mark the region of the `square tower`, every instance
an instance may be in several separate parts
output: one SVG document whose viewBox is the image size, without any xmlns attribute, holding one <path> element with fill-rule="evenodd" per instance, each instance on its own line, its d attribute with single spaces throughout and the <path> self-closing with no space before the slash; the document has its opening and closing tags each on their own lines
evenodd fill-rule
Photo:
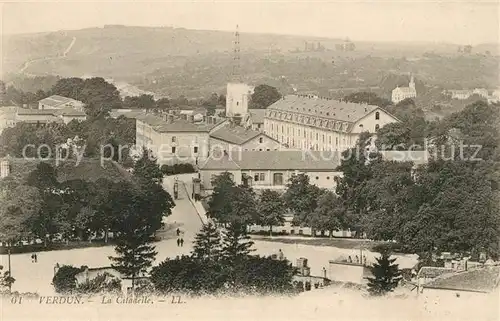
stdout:
<svg viewBox="0 0 500 321">
<path fill-rule="evenodd" d="M 248 106 L 251 95 L 253 91 L 252 87 L 242 83 L 227 83 L 226 104 L 226 117 L 232 117 L 236 115 L 239 115 L 243 117 L 248 114 Z"/>
</svg>

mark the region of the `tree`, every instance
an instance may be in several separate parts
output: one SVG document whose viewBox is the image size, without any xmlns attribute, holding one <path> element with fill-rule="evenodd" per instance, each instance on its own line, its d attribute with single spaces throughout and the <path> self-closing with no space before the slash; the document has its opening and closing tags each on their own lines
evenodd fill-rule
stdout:
<svg viewBox="0 0 500 321">
<path fill-rule="evenodd" d="M 318 187 L 309 183 L 309 177 L 305 174 L 302 173 L 297 175 L 293 175 L 288 182 L 286 191 L 283 197 L 286 205 L 294 214 L 294 221 L 301 223 L 307 223 L 309 215 L 316 209 L 318 196 L 320 191 Z"/>
<path fill-rule="evenodd" d="M 155 157 L 153 156 L 151 151 L 144 148 L 143 149 L 142 157 L 135 162 L 134 166 L 133 173 L 135 177 L 139 179 L 143 183 L 149 183 L 160 184 L 162 183 L 163 175 Z"/>
<path fill-rule="evenodd" d="M 10 275 L 10 271 L 4 271 L 3 273 L 3 266 L 0 265 L 0 294 L 5 293 L 3 292 L 9 291 L 9 293 L 12 286 L 15 281 L 15 279 Z"/>
<path fill-rule="evenodd" d="M 348 102 L 360 104 L 365 104 L 378 106 L 384 108 L 389 105 L 391 105 L 390 101 L 386 99 L 378 97 L 375 93 L 371 92 L 357 92 L 348 95 L 343 98 L 343 100 Z"/>
<path fill-rule="evenodd" d="M 221 239 L 220 234 L 216 227 L 213 223 L 209 222 L 203 226 L 200 232 L 196 234 L 195 238 L 193 251 L 192 256 L 199 259 L 216 260 L 219 258 L 221 250 Z"/>
<path fill-rule="evenodd" d="M 115 86 L 107 82 L 102 77 L 95 77 L 95 78 L 84 79 L 84 84 L 80 94 L 81 98 L 80 100 L 85 103 L 85 109 L 88 116 L 92 118 L 104 117 L 108 116 L 111 109 L 121 108 L 122 104 L 119 92 Z"/>
<path fill-rule="evenodd" d="M 172 108 L 171 103 L 169 99 L 167 98 L 162 98 L 156 101 L 156 108 L 159 110 L 166 111 Z"/>
<path fill-rule="evenodd" d="M 86 281 L 82 283 L 77 286 L 77 292 L 81 294 L 96 294 L 109 293 L 120 294 L 122 286 L 121 284 L 121 280 L 117 278 L 106 272 L 98 275 L 94 278 Z"/>
<path fill-rule="evenodd" d="M 397 286 L 401 278 L 401 273 L 399 270 L 398 264 L 393 264 L 397 259 L 391 259 L 391 254 L 387 251 L 382 252 L 380 257 L 376 259 L 377 263 L 374 263 L 370 268 L 371 272 L 374 277 L 368 277 L 368 290 L 370 294 L 377 296 L 383 295 L 394 290 Z"/>
<path fill-rule="evenodd" d="M 284 216 L 287 211 L 286 206 L 282 198 L 280 193 L 276 191 L 266 189 L 261 193 L 259 201 L 257 205 L 257 212 L 258 214 L 257 223 L 262 226 L 269 226 L 270 235 L 272 235 L 272 227 L 275 226 L 280 225 L 284 223 Z"/>
<path fill-rule="evenodd" d="M 231 175 L 228 171 L 215 176 L 212 180 L 213 192 L 208 202 L 208 208 L 207 215 L 221 223 L 228 223 L 232 214 L 232 210 L 231 203 L 226 200 L 231 199 L 231 194 L 235 185 Z"/>
<path fill-rule="evenodd" d="M 310 217 L 308 223 L 312 228 L 317 230 L 328 231 L 331 237 L 333 230 L 339 230 L 348 226 L 345 217 L 345 210 L 342 203 L 333 192 L 324 189 L 318 199 L 318 205 Z"/>
<path fill-rule="evenodd" d="M 222 244 L 222 257 L 228 262 L 233 263 L 239 259 L 245 258 L 253 251 L 251 248 L 253 244 L 246 232 L 246 228 L 244 225 L 236 223 L 230 223 L 223 233 Z"/>
<path fill-rule="evenodd" d="M 77 284 L 76 275 L 84 270 L 84 268 L 77 268 L 72 266 L 64 265 L 59 268 L 54 276 L 52 280 L 52 284 L 54 288 L 57 293 L 65 294 L 70 293 L 76 291 Z"/>
<path fill-rule="evenodd" d="M 253 94 L 251 96 L 250 104 L 251 108 L 264 109 L 271 105 L 280 99 L 281 95 L 276 88 L 265 84 L 262 84 L 255 87 Z"/>
<path fill-rule="evenodd" d="M 72 78 L 65 78 L 58 80 L 56 84 L 51 88 L 51 94 L 59 95 L 77 100 L 83 101 L 82 92 L 83 88 L 84 90 L 85 83 L 84 79 L 74 77 Z"/>
</svg>

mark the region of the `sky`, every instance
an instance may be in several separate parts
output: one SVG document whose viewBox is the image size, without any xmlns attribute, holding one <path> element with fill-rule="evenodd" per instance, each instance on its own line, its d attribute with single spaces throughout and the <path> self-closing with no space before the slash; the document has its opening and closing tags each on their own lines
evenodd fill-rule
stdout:
<svg viewBox="0 0 500 321">
<path fill-rule="evenodd" d="M 417 41 L 445 42 L 459 44 L 475 44 L 489 42 L 499 42 L 499 24 L 500 6 L 498 0 L 489 1 L 479 0 L 431 1 L 425 0 L 411 1 L 407 0 L 335 1 L 296 1 L 292 0 L 256 1 L 164 1 L 160 2 L 138 1 L 90 2 L 53 1 L 47 2 L 16 2 L 4 3 L 2 7 L 2 32 L 7 34 L 40 32 L 98 27 L 107 24 L 116 24 L 140 26 L 169 26 L 193 29 L 220 30 L 234 31 L 237 24 L 241 33 L 250 32 L 300 35 L 339 38 L 348 38 L 359 41 Z"/>
</svg>

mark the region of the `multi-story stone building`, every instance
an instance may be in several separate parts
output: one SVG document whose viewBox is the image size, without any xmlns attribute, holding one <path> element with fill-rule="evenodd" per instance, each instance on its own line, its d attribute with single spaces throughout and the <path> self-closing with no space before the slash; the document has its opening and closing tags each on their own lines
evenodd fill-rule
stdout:
<svg viewBox="0 0 500 321">
<path fill-rule="evenodd" d="M 376 133 L 378 129 L 387 124 L 399 121 L 396 117 L 377 106 L 344 102 L 326 98 L 317 98 L 306 96 L 287 95 L 267 108 L 264 124 L 264 130 L 266 134 L 289 147 L 295 149 L 324 151 L 329 150 L 342 151 L 355 145 L 358 138 L 362 132 Z"/>
<path fill-rule="evenodd" d="M 166 119 L 150 114 L 136 115 L 136 145 L 139 149 L 144 147 L 151 150 L 153 154 L 158 160 L 158 164 L 189 163 L 197 164 L 198 162 L 206 160 L 209 154 L 209 133 L 223 124 L 223 121 L 213 122 L 210 119 L 206 122 L 196 123 L 188 120 L 178 119 L 174 119 L 172 115 L 165 115 Z"/>
</svg>

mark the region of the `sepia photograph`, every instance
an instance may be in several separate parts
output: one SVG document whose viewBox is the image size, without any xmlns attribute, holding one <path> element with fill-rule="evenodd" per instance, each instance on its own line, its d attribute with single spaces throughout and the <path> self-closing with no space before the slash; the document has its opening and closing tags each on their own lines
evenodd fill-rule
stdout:
<svg viewBox="0 0 500 321">
<path fill-rule="evenodd" d="M 500 321 L 500 2 L 483 0 L 243 1 L 0 1 L 0 321 L 264 320 L 433 321 Z"/>
</svg>

